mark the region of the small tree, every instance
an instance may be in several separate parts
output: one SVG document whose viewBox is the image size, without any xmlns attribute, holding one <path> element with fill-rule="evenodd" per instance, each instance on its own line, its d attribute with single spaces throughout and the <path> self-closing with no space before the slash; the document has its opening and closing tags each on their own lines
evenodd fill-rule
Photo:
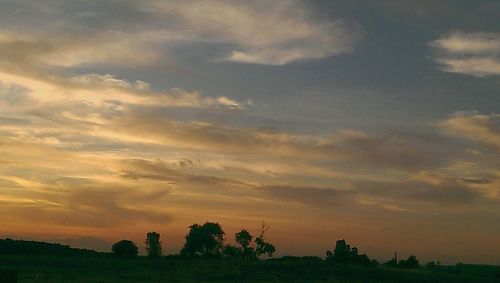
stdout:
<svg viewBox="0 0 500 283">
<path fill-rule="evenodd" d="M 250 245 L 252 241 L 253 237 L 246 229 L 242 229 L 241 231 L 235 234 L 235 241 L 239 244 L 241 252 L 243 256 L 243 257 L 248 258 L 253 257 L 254 253 L 254 251 Z"/>
<path fill-rule="evenodd" d="M 160 234 L 155 232 L 148 232 L 147 235 L 145 243 L 146 245 L 146 250 L 150 258 L 155 258 L 160 256 L 162 252 L 162 250 L 160 238 Z"/>
<path fill-rule="evenodd" d="M 246 229 L 242 229 L 241 231 L 235 234 L 235 239 L 238 244 L 243 248 L 245 248 L 249 246 L 253 238 L 253 237 Z"/>
<path fill-rule="evenodd" d="M 121 240 L 117 242 L 112 246 L 112 251 L 115 256 L 125 258 L 132 258 L 137 257 L 138 253 L 138 248 L 135 244 L 135 243 L 129 240 Z"/>
<path fill-rule="evenodd" d="M 261 255 L 266 254 L 271 258 L 276 250 L 275 246 L 271 244 L 266 242 L 264 239 L 264 233 L 269 229 L 269 225 L 268 227 L 265 222 L 262 222 L 261 228 L 261 232 L 260 234 L 254 241 L 256 245 L 255 250 L 255 255 L 256 257 L 260 257 Z"/>
</svg>

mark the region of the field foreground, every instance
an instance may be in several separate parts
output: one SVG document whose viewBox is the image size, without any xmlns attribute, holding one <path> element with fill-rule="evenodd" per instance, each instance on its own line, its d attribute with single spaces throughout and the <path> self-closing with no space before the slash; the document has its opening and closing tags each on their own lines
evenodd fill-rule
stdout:
<svg viewBox="0 0 500 283">
<path fill-rule="evenodd" d="M 242 260 L 206 259 L 189 260 L 169 257 L 154 259 L 142 257 L 131 259 L 120 259 L 107 255 L 81 256 L 52 256 L 18 255 L 14 256 L 2 255 L 0 259 L 0 269 L 16 269 L 19 274 L 19 282 L 168 282 L 500 282 L 500 266 L 470 265 L 460 265 L 449 267 L 440 267 L 434 271 L 424 268 L 413 270 L 391 268 L 382 266 L 378 267 L 365 267 L 349 265 L 336 265 L 323 261 L 318 258 L 286 258 L 263 261 L 246 261 Z"/>
</svg>

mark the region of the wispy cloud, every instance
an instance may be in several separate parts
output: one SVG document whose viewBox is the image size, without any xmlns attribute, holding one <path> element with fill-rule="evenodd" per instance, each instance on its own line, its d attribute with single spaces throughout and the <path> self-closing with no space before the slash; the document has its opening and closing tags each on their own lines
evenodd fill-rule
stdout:
<svg viewBox="0 0 500 283">
<path fill-rule="evenodd" d="M 439 123 L 440 128 L 446 133 L 452 135 L 495 147 L 495 148 L 500 149 L 500 114 L 494 114 L 486 115 L 475 112 L 457 112 L 447 119 Z"/>
<path fill-rule="evenodd" d="M 27 1 L 18 7 L 19 17 L 27 13 L 35 13 L 40 16 L 37 20 L 26 18 L 28 22 L 32 21 L 44 23 L 46 32 L 35 32 L 27 28 L 24 35 L 20 31 L 0 34 L 0 50 L 15 46 L 15 51 L 10 56 L 21 56 L 28 51 L 42 63 L 68 67 L 89 64 L 140 65 L 168 65 L 172 63 L 172 54 L 178 46 L 188 46 L 194 43 L 211 44 L 217 46 L 217 60 L 245 63 L 272 65 L 281 65 L 300 60 L 323 58 L 351 51 L 355 42 L 360 36 L 359 27 L 341 20 L 320 19 L 319 12 L 305 2 L 292 0 L 262 1 L 239 3 L 228 1 L 148 1 L 135 2 L 96 1 L 80 2 L 76 4 L 49 4 L 43 8 L 36 2 Z M 62 26 L 54 25 L 51 19 L 55 17 L 64 19 L 66 24 Z M 10 17 L 15 6 L 6 6 L 6 17 Z M 134 17 L 127 17 L 115 11 L 121 11 Z M 18 28 L 28 24 L 19 22 Z M 95 6 L 99 6 L 100 12 L 95 12 Z M 92 23 L 101 23 L 97 27 Z M 75 13 L 75 11 L 91 11 Z M 10 23 L 17 20 L 11 18 Z M 211 55 L 206 59 L 214 59 Z"/>
<path fill-rule="evenodd" d="M 474 33 L 454 32 L 440 37 L 439 39 L 432 41 L 429 45 L 437 50 L 438 54 L 435 59 L 440 64 L 443 71 L 455 73 L 460 73 L 478 77 L 483 77 L 495 75 L 500 75 L 500 33 Z"/>
<path fill-rule="evenodd" d="M 181 18 L 184 24 L 197 32 L 204 39 L 231 45 L 230 50 L 221 60 L 245 63 L 273 65 L 281 65 L 300 60 L 316 59 L 344 53 L 351 51 L 354 43 L 360 36 L 359 29 L 341 21 L 320 20 L 313 15 L 318 13 L 305 3 L 291 0 L 282 1 L 260 1 L 244 4 L 224 1 L 212 2 L 194 1 L 180 4 L 170 5 L 168 9 L 176 11 Z"/>
</svg>

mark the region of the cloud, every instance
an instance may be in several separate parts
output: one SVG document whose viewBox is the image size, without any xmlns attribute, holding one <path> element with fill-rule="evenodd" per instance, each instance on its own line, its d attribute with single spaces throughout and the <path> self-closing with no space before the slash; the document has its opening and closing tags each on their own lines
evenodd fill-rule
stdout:
<svg viewBox="0 0 500 283">
<path fill-rule="evenodd" d="M 29 219 L 34 223 L 63 227 L 61 230 L 71 227 L 99 227 L 104 228 L 125 227 L 133 223 L 168 223 L 172 218 L 171 214 L 166 211 L 165 206 L 154 205 L 170 193 L 169 188 L 160 186 L 151 187 L 147 184 L 136 185 L 133 187 L 126 183 L 112 180 L 106 177 L 102 178 L 105 174 L 94 174 L 88 171 L 89 162 L 88 157 L 80 156 L 81 161 L 77 165 L 78 169 L 61 170 L 53 165 L 57 163 L 62 166 L 71 162 L 77 163 L 74 159 L 74 154 L 67 154 L 71 156 L 61 156 L 55 152 L 44 152 L 36 155 L 51 155 L 56 162 L 42 162 L 38 164 L 29 162 L 26 158 L 20 156 L 12 166 L 10 170 L 0 170 L 0 174 L 4 174 L 6 179 L 0 179 L 0 186 L 3 192 L 0 196 L 2 221 L 19 221 L 23 223 Z M 12 176 L 19 173 L 18 167 L 25 171 L 35 167 L 37 172 L 30 176 Z M 79 172 L 82 177 L 73 177 Z M 4 191 L 12 188 L 16 191 Z M 99 170 L 107 171 L 103 167 Z"/>
<path fill-rule="evenodd" d="M 482 144 L 490 145 L 497 149 L 500 149 L 500 114 L 494 114 L 486 115 L 475 112 L 458 112 L 455 113 L 447 119 L 442 121 L 438 124 L 442 131 L 447 134 L 467 139 Z"/>
<path fill-rule="evenodd" d="M 301 60 L 318 59 L 351 51 L 355 42 L 360 36 L 359 27 L 341 20 L 331 20 L 321 16 L 312 6 L 304 2 L 292 0 L 266 1 L 257 1 L 242 3 L 227 1 L 147 1 L 138 4 L 132 1 L 91 1 L 72 3 L 47 2 L 44 8 L 35 1 L 28 1 L 3 7 L 5 23 L 6 30 L 15 22 L 17 34 L 25 34 L 22 40 L 13 39 L 9 34 L 0 35 L 0 50 L 15 46 L 19 52 L 10 52 L 9 57 L 22 55 L 28 52 L 42 64 L 68 67 L 92 64 L 106 64 L 130 66 L 153 65 L 174 65 L 170 52 L 176 52 L 176 48 L 198 44 L 210 44 L 218 49 L 218 60 L 245 63 L 273 65 L 281 65 Z M 32 30 L 31 25 L 44 25 L 45 32 Z M 64 26 L 54 24 L 54 18 L 64 21 Z M 18 14 L 17 18 L 10 17 L 16 10 Z M 28 17 L 33 14 L 37 14 L 36 20 Z"/>
<path fill-rule="evenodd" d="M 359 30 L 340 21 L 331 21 L 317 17 L 317 13 L 309 6 L 302 2 L 290 0 L 271 1 L 257 1 L 245 3 L 239 3 L 227 1 L 206 2 L 202 1 L 191 1 L 171 3 L 160 2 L 158 5 L 178 16 L 182 26 L 197 34 L 202 39 L 219 43 L 229 44 L 231 50 L 221 60 L 245 63 L 273 65 L 281 65 L 301 60 L 322 58 L 347 52 L 351 50 L 353 44 L 359 36 Z"/>
<path fill-rule="evenodd" d="M 500 34 L 492 33 L 465 33 L 455 32 L 442 37 L 439 39 L 432 42 L 431 45 L 445 50 L 449 52 L 461 54 L 500 54 Z"/>
<path fill-rule="evenodd" d="M 64 83 L 77 88 L 81 88 L 89 90 L 101 91 L 105 90 L 107 99 L 110 100 L 121 98 L 120 101 L 125 103 L 128 101 L 135 104 L 151 105 L 167 107 L 181 107 L 204 108 L 216 108 L 243 109 L 249 104 L 244 102 L 239 102 L 225 96 L 213 97 L 204 97 L 197 91 L 190 92 L 179 88 L 173 88 L 167 91 L 156 91 L 152 90 L 149 83 L 139 80 L 132 82 L 117 78 L 108 74 L 103 75 L 95 74 L 86 74 L 68 78 Z M 118 92 L 118 97 L 112 97 L 114 91 Z M 127 100 L 123 96 L 128 94 L 132 96 Z"/>
<path fill-rule="evenodd" d="M 364 197 L 361 198 L 375 199 L 381 202 L 390 202 L 397 203 L 401 208 L 406 206 L 418 212 L 415 208 L 415 203 L 436 204 L 444 206 L 457 206 L 470 205 L 477 201 L 488 197 L 480 190 L 476 190 L 460 179 L 446 176 L 440 176 L 436 174 L 428 174 L 440 180 L 436 183 L 421 179 L 409 179 L 402 181 L 394 181 L 390 182 L 380 181 L 364 181 L 358 182 L 356 191 Z"/>
<path fill-rule="evenodd" d="M 13 181 L 9 180 L 7 180 L 0 178 L 0 187 L 3 188 L 17 188 L 21 186 L 17 183 Z"/>
<path fill-rule="evenodd" d="M 416 168 L 421 167 L 430 162 L 422 151 L 408 140 L 401 137 L 395 137 L 387 136 L 379 137 L 356 131 L 341 131 L 326 137 L 292 134 L 285 132 L 254 128 L 237 128 L 199 122 L 182 122 L 164 118 L 146 108 L 132 109 L 118 120 L 113 120 L 108 129 L 123 135 L 133 137 L 142 137 L 150 142 L 194 150 L 206 150 L 236 154 L 262 154 L 280 157 L 294 157 L 307 160 L 344 161 L 366 165 L 372 165 L 376 164 L 384 168 Z"/>
<path fill-rule="evenodd" d="M 494 201 L 500 200 L 495 194 L 490 193 L 495 190 L 495 183 L 498 178 L 492 175 L 485 177 L 470 178 L 456 177 L 423 171 L 409 179 L 388 181 L 380 180 L 353 180 L 346 185 L 341 182 L 339 188 L 315 186 L 299 186 L 285 183 L 279 184 L 264 184 L 245 182 L 228 178 L 216 177 L 203 172 L 198 172 L 176 167 L 161 160 L 132 159 L 121 162 L 120 176 L 131 180 L 150 180 L 164 182 L 175 185 L 184 192 L 195 192 L 201 194 L 223 195 L 227 196 L 235 194 L 233 190 L 237 189 L 237 197 L 249 197 L 261 199 L 275 203 L 293 203 L 300 206 L 316 207 L 371 204 L 386 209 L 394 210 L 396 206 L 405 211 L 415 210 L 414 203 L 436 204 L 455 207 L 465 205 L 470 205 L 476 201 L 487 199 Z M 202 189 L 192 189 L 201 185 Z"/>
<path fill-rule="evenodd" d="M 35 31 L 29 27 L 17 26 L 13 29 L 4 28 L 0 30 L 0 37 L 1 65 L 9 66 L 20 71 L 23 65 L 29 63 L 35 63 L 37 68 L 45 68 L 62 67 L 66 68 L 99 65 L 134 67 L 168 65 L 172 63 L 165 55 L 157 50 L 158 38 L 164 38 L 163 31 L 147 31 L 91 29 L 78 28 L 69 18 L 67 25 L 52 29 L 48 28 L 44 31 Z M 44 11 L 34 11 L 41 16 Z M 45 24 L 49 26 L 51 21 L 47 20 Z M 55 17 L 62 17 L 60 14 Z M 26 22 L 31 21 L 26 18 Z"/>
<path fill-rule="evenodd" d="M 277 201 L 287 203 L 291 202 L 315 207 L 322 206 L 320 207 L 329 206 L 340 206 L 347 203 L 352 204 L 354 203 L 354 197 L 358 194 L 354 191 L 348 190 L 342 190 L 330 188 L 316 187 L 302 187 L 287 185 L 265 185 L 257 188 L 265 194 L 272 197 Z"/>
<path fill-rule="evenodd" d="M 442 71 L 465 74 L 478 77 L 483 77 L 496 75 L 500 75 L 500 33 L 474 33 L 454 32 L 440 37 L 440 38 L 429 43 L 429 45 L 438 51 L 438 55 L 435 59 L 441 66 Z"/>
<path fill-rule="evenodd" d="M 189 183 L 206 186 L 211 185 L 238 186 L 251 186 L 240 181 L 203 174 L 197 173 L 196 170 L 188 170 L 192 168 L 186 166 L 190 160 L 184 158 L 179 161 L 179 163 L 173 163 L 169 164 L 161 160 L 134 159 L 124 160 L 121 164 L 119 174 L 120 177 L 136 180 L 146 179 L 165 182 L 169 184 L 176 184 L 185 185 Z"/>
<path fill-rule="evenodd" d="M 0 211 L 3 214 L 11 214 L 11 219 L 16 219 L 22 221 L 28 221 L 27 219 L 48 225 L 55 225 L 65 227 L 99 227 L 104 228 L 125 227 L 133 223 L 168 223 L 173 218 L 170 214 L 151 207 L 149 208 L 142 202 L 138 202 L 131 199 L 126 199 L 130 196 L 127 191 L 122 188 L 113 190 L 107 190 L 103 187 L 96 189 L 83 189 L 80 187 L 75 191 L 56 198 L 59 202 L 54 202 L 54 196 L 48 195 L 44 197 L 52 200 L 48 201 L 41 200 L 28 202 L 19 201 L 14 197 L 10 196 L 8 201 L 0 200 L 2 204 Z M 3 217 L 3 221 L 8 220 Z"/>
<path fill-rule="evenodd" d="M 215 109 L 242 110 L 249 106 L 250 102 L 242 102 L 223 96 L 213 97 L 203 96 L 199 91 L 189 91 L 179 88 L 157 91 L 152 89 L 148 83 L 140 80 L 133 82 L 117 78 L 111 75 L 87 74 L 69 77 L 53 75 L 49 81 L 9 75 L 0 73 L 0 107 L 4 106 L 7 110 L 12 107 L 27 109 L 32 108 L 68 107 L 75 104 L 87 104 L 87 109 L 94 104 L 96 109 L 100 105 L 114 105 L 116 110 L 127 105 L 140 105 L 162 107 Z"/>
<path fill-rule="evenodd" d="M 168 107 L 175 107 L 239 109 L 245 109 L 251 102 L 240 102 L 225 96 L 211 97 L 205 97 L 197 91 L 189 91 L 179 88 L 160 91 L 152 89 L 149 83 L 139 80 L 131 82 L 108 74 L 86 73 L 88 74 L 73 75 L 68 72 L 75 65 L 57 62 L 65 56 L 66 49 L 71 53 L 74 47 L 65 47 L 64 43 L 58 43 L 57 40 L 68 40 L 74 44 L 78 44 L 78 39 L 75 43 L 70 39 L 58 39 L 58 37 L 49 42 L 45 37 L 41 39 L 28 35 L 4 33 L 0 32 L 0 108 L 4 103 L 5 107 L 34 105 L 44 103 L 59 104 L 70 101 L 84 101 L 97 104 L 114 100 L 125 104 L 130 103 L 152 105 Z M 120 51 L 113 49 L 109 52 L 117 57 Z M 121 60 L 132 63 L 127 54 Z M 97 58 L 95 62 L 106 64 L 106 60 Z M 92 44 L 91 48 L 97 48 L 102 52 L 102 45 L 95 46 Z M 142 50 L 136 50 L 132 53 L 143 54 Z M 83 58 L 77 54 L 69 57 Z M 98 52 L 89 51 L 92 55 Z M 75 47 L 78 51 L 81 47 Z M 30 99 L 29 104 L 26 99 Z"/>
<path fill-rule="evenodd" d="M 434 185 L 430 184 L 416 183 L 408 182 L 410 183 L 401 184 L 400 189 L 409 191 L 404 192 L 402 197 L 407 198 L 429 202 L 434 202 L 440 204 L 470 204 L 481 197 L 482 197 L 482 193 L 466 186 L 454 180 L 447 180 L 447 181 Z"/>
</svg>

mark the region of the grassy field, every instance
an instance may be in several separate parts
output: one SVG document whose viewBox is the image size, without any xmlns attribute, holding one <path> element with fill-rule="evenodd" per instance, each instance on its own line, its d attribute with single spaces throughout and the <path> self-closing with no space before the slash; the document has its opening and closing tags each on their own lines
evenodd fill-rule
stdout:
<svg viewBox="0 0 500 283">
<path fill-rule="evenodd" d="M 479 282 L 500 282 L 500 266 L 463 265 L 448 267 L 443 267 L 439 270 L 429 270 L 425 268 L 410 270 L 381 267 L 342 266 L 315 259 L 291 259 L 260 261 L 226 260 L 221 259 L 213 260 L 190 260 L 171 258 L 150 259 L 142 257 L 131 259 L 121 259 L 115 258 L 110 255 L 86 256 L 11 256 L 1 255 L 0 260 L 0 269 L 16 269 L 19 273 L 19 282 L 167 282 Z"/>
</svg>

